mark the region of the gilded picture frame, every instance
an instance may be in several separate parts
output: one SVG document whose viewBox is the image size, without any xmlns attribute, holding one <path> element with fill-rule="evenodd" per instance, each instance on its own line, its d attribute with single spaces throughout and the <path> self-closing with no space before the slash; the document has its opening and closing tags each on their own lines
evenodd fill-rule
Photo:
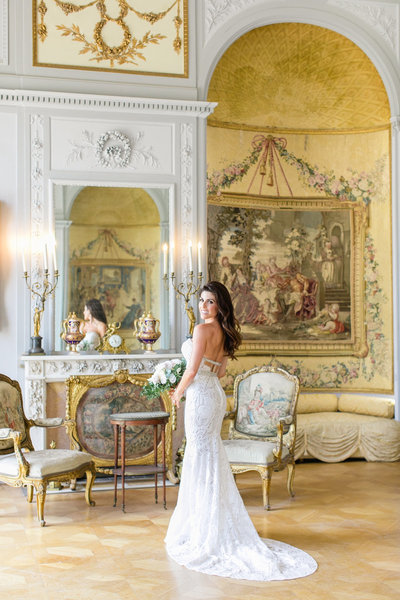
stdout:
<svg viewBox="0 0 400 600">
<path fill-rule="evenodd" d="M 106 472 L 114 466 L 114 442 L 113 429 L 110 423 L 110 414 L 125 412 L 167 411 L 172 415 L 166 426 L 165 433 L 165 446 L 168 477 L 173 478 L 172 436 L 175 420 L 175 410 L 167 393 L 163 394 L 158 398 L 150 400 L 140 394 L 150 374 L 129 374 L 128 370 L 118 370 L 109 375 L 72 376 L 66 380 L 66 424 L 71 441 L 71 447 L 88 453 L 93 459 L 97 471 Z M 131 427 L 127 429 L 126 454 L 126 465 L 154 464 L 155 460 L 153 445 L 153 429 L 149 427 Z M 162 449 L 160 436 L 157 443 L 157 461 L 162 462 Z"/>
<path fill-rule="evenodd" d="M 75 0 L 74 2 L 62 0 L 32 0 L 32 20 L 33 66 L 133 74 L 184 78 L 188 78 L 188 0 L 166 0 L 160 4 L 159 0 L 119 0 L 110 5 L 96 0 Z"/>
<path fill-rule="evenodd" d="M 368 206 L 361 201 L 340 201 L 336 198 L 280 198 L 246 194 L 225 193 L 208 197 L 208 260 L 209 278 L 221 281 L 229 289 L 242 332 L 243 340 L 240 353 L 246 355 L 350 355 L 362 357 L 368 354 L 365 321 L 364 257 L 365 236 L 368 225 Z"/>
</svg>

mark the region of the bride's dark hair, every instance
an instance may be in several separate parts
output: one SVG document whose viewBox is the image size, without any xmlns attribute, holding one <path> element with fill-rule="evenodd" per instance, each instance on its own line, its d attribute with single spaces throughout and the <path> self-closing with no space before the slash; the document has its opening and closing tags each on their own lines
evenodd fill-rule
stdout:
<svg viewBox="0 0 400 600">
<path fill-rule="evenodd" d="M 234 314 L 233 304 L 229 293 L 225 285 L 217 281 L 210 281 L 203 286 L 200 291 L 200 294 L 205 291 L 213 294 L 216 300 L 218 311 L 217 318 L 221 326 L 224 333 L 224 349 L 226 353 L 230 358 L 235 359 L 235 353 L 241 344 L 242 338 L 240 332 L 240 325 Z"/>
</svg>

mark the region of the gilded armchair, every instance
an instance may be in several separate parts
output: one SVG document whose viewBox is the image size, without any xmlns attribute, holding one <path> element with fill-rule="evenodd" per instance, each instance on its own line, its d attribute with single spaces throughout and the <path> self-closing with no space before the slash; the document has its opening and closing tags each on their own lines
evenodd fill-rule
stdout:
<svg viewBox="0 0 400 600">
<path fill-rule="evenodd" d="M 294 496 L 293 487 L 295 463 L 294 452 L 296 429 L 296 411 L 299 388 L 299 379 L 280 368 L 268 366 L 255 367 L 243 374 L 236 377 L 234 385 L 234 409 L 228 416 L 232 418 L 228 440 L 223 441 L 233 474 L 254 470 L 260 473 L 262 482 L 264 508 L 270 510 L 270 488 L 272 472 L 288 468 L 287 481 L 287 488 L 290 495 Z"/>
<path fill-rule="evenodd" d="M 41 526 L 45 526 L 44 515 L 44 508 L 47 485 L 50 481 L 67 481 L 81 477 L 85 474 L 87 479 L 85 497 L 87 504 L 91 506 L 95 504 L 91 499 L 91 490 L 95 475 L 95 466 L 90 457 L 85 453 L 73 450 L 54 449 L 34 451 L 30 435 L 31 426 L 44 427 L 57 427 L 65 424 L 62 418 L 44 419 L 27 419 L 24 414 L 21 390 L 18 382 L 0 374 L 0 481 L 14 487 L 27 487 L 27 496 L 28 502 L 32 502 L 34 488 L 36 492 L 37 504 L 37 513 Z"/>
</svg>

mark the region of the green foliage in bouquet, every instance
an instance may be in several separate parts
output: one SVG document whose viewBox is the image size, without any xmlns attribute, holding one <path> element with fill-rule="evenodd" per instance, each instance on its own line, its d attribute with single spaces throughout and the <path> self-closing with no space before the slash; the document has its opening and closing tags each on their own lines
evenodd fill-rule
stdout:
<svg viewBox="0 0 400 600">
<path fill-rule="evenodd" d="M 142 389 L 142 395 L 146 396 L 149 399 L 153 399 L 159 397 L 164 392 L 176 387 L 182 377 L 186 367 L 186 361 L 183 359 L 173 359 L 158 364 L 154 372 Z"/>
</svg>

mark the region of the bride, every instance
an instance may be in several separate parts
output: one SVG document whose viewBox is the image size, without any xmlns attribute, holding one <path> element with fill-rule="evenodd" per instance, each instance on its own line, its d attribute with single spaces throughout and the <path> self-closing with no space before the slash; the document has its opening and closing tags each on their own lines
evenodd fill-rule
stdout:
<svg viewBox="0 0 400 600">
<path fill-rule="evenodd" d="M 185 429 L 187 438 L 177 505 L 171 519 L 165 540 L 167 552 L 172 559 L 188 568 L 208 574 L 241 579 L 264 581 L 289 579 L 307 576 L 316 571 L 317 565 L 313 558 L 301 550 L 281 542 L 259 538 L 249 517 L 235 483 L 220 436 L 220 430 L 226 407 L 226 397 L 219 380 L 225 373 L 228 358 L 233 358 L 241 340 L 238 323 L 234 315 L 232 303 L 228 290 L 222 283 L 211 281 L 202 288 L 199 305 L 200 313 L 204 323 L 195 327 L 192 339 L 186 340 L 181 348 L 188 365 L 184 374 L 172 396 L 172 401 L 177 407 L 186 390 Z"/>
</svg>

